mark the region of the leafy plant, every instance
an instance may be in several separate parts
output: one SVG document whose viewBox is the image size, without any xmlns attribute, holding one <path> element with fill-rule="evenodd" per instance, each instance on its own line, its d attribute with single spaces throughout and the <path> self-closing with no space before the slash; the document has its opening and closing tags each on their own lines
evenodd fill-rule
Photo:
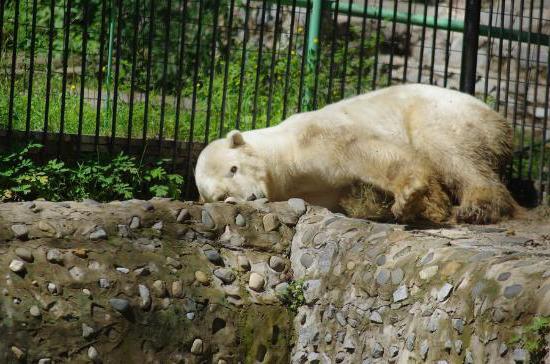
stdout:
<svg viewBox="0 0 550 364">
<path fill-rule="evenodd" d="M 31 151 L 42 148 L 37 144 L 31 144 L 16 152 L 0 156 L 0 201 L 18 201 L 42 198 L 51 201 L 93 199 L 100 201 L 109 201 L 117 199 L 164 197 L 179 198 L 184 178 L 177 174 L 170 174 L 164 167 L 164 161 L 159 161 L 152 167 L 142 165 L 137 163 L 134 158 L 121 153 L 109 161 L 89 160 L 81 162 L 75 167 L 69 167 L 64 162 L 53 159 L 42 165 L 37 165 L 30 157 Z"/>
<path fill-rule="evenodd" d="M 290 282 L 289 283 L 288 287 L 285 292 L 281 294 L 281 299 L 284 304 L 293 312 L 297 312 L 298 308 L 304 305 L 305 301 L 304 292 L 305 284 L 303 280 L 295 280 Z"/>
<path fill-rule="evenodd" d="M 521 346 L 531 354 L 531 362 L 536 363 L 541 363 L 546 354 L 546 349 L 548 344 L 545 337 L 550 333 L 550 317 L 534 317 L 532 323 L 522 328 L 522 333 L 513 337 L 510 343 Z"/>
</svg>

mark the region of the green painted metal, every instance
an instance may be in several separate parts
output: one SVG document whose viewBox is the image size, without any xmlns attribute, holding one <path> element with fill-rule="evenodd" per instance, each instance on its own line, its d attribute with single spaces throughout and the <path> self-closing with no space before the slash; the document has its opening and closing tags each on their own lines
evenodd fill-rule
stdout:
<svg viewBox="0 0 550 364">
<path fill-rule="evenodd" d="M 315 71 L 319 48 L 319 37 L 321 20 L 323 3 L 324 0 L 311 0 L 311 4 L 312 6 L 308 31 L 308 35 L 306 57 L 307 70 L 308 74 L 313 74 Z M 311 102 L 312 96 L 311 85 L 306 85 L 306 86 L 302 101 L 302 107 L 305 112 L 311 109 Z M 304 1 L 306 8 L 308 4 L 308 0 Z"/>
<path fill-rule="evenodd" d="M 104 122 L 104 127 L 108 126 L 109 121 L 110 107 L 110 86 L 112 67 L 112 58 L 114 38 L 114 10 L 113 1 L 111 0 L 109 2 L 109 32 L 108 55 L 108 59 L 106 81 L 106 102 L 105 106 L 106 116 Z"/>
<path fill-rule="evenodd" d="M 539 33 L 535 33 L 497 27 L 490 27 L 487 25 L 480 25 L 480 30 L 479 34 L 482 36 L 488 36 L 490 32 L 492 37 L 497 37 L 514 41 L 528 42 L 536 44 L 547 45 L 550 39 L 550 35 Z M 462 32 L 464 31 L 464 22 L 460 20 L 452 19 L 450 24 L 446 18 L 438 18 L 436 23 L 434 16 L 427 16 L 424 23 L 424 18 L 423 14 L 412 14 L 410 18 L 411 24 L 421 26 L 425 24 L 427 27 Z M 409 19 L 408 14 L 403 12 L 398 12 L 394 13 L 393 9 L 380 9 L 376 7 L 367 7 L 366 16 L 369 18 L 373 18 L 377 19 L 380 13 L 382 20 L 393 21 L 400 23 L 408 23 Z M 362 16 L 365 14 L 363 6 L 356 4 L 352 4 L 351 9 L 349 3 L 339 3 L 338 10 L 340 14 L 346 15 L 350 13 L 355 16 Z M 307 0 L 297 0 L 297 6 L 307 8 L 308 4 Z M 336 3 L 331 1 L 330 2 L 331 11 L 336 11 Z M 283 4 L 288 5 L 293 2 L 290 0 L 282 0 Z"/>
</svg>

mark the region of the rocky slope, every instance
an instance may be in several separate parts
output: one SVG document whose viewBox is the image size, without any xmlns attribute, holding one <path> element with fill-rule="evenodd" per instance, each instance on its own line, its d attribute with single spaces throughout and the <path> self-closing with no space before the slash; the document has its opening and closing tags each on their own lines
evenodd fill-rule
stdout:
<svg viewBox="0 0 550 364">
<path fill-rule="evenodd" d="M 536 316 L 550 316 L 550 229 L 510 224 L 503 227 L 453 227 L 422 229 L 350 219 L 294 200 L 278 203 L 258 201 L 234 205 L 221 203 L 204 205 L 164 200 L 114 202 L 102 205 L 93 201 L 56 203 L 40 201 L 0 205 L 0 328 L 0 362 L 57 363 L 70 362 L 139 363 L 328 363 L 444 362 L 453 363 L 544 361 L 548 324 L 539 319 L 535 330 L 531 324 Z M 290 282 L 298 293 L 291 302 L 284 298 Z M 296 314 L 287 306 L 303 304 Z M 305 301 L 299 299 L 302 286 Z"/>
</svg>

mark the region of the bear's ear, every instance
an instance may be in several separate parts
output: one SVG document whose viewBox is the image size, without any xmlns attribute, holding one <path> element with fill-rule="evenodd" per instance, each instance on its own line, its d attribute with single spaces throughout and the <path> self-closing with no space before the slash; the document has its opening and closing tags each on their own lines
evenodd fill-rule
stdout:
<svg viewBox="0 0 550 364">
<path fill-rule="evenodd" d="M 243 136 L 240 131 L 236 130 L 232 130 L 234 131 L 230 131 L 227 135 L 227 140 L 228 138 L 230 148 L 235 148 L 239 146 L 244 145 L 245 143 Z"/>
</svg>

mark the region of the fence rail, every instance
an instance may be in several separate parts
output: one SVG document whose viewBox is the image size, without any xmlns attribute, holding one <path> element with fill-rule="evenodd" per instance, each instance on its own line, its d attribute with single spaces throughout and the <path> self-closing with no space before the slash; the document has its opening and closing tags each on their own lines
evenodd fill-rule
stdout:
<svg viewBox="0 0 550 364">
<path fill-rule="evenodd" d="M 534 203 L 550 202 L 550 167 L 548 127 L 550 74 L 550 0 L 428 0 L 421 2 L 394 0 L 261 0 L 2 0 L 0 8 L 0 150 L 30 141 L 44 143 L 46 154 L 70 161 L 93 154 L 124 152 L 152 157 L 170 157 L 176 169 L 185 175 L 187 198 L 193 195 L 193 167 L 200 146 L 234 128 L 250 129 L 275 125 L 293 113 L 318 108 L 346 97 L 395 83 L 420 82 L 460 89 L 476 95 L 507 117 L 515 131 L 515 157 L 505 178 Z"/>
</svg>

